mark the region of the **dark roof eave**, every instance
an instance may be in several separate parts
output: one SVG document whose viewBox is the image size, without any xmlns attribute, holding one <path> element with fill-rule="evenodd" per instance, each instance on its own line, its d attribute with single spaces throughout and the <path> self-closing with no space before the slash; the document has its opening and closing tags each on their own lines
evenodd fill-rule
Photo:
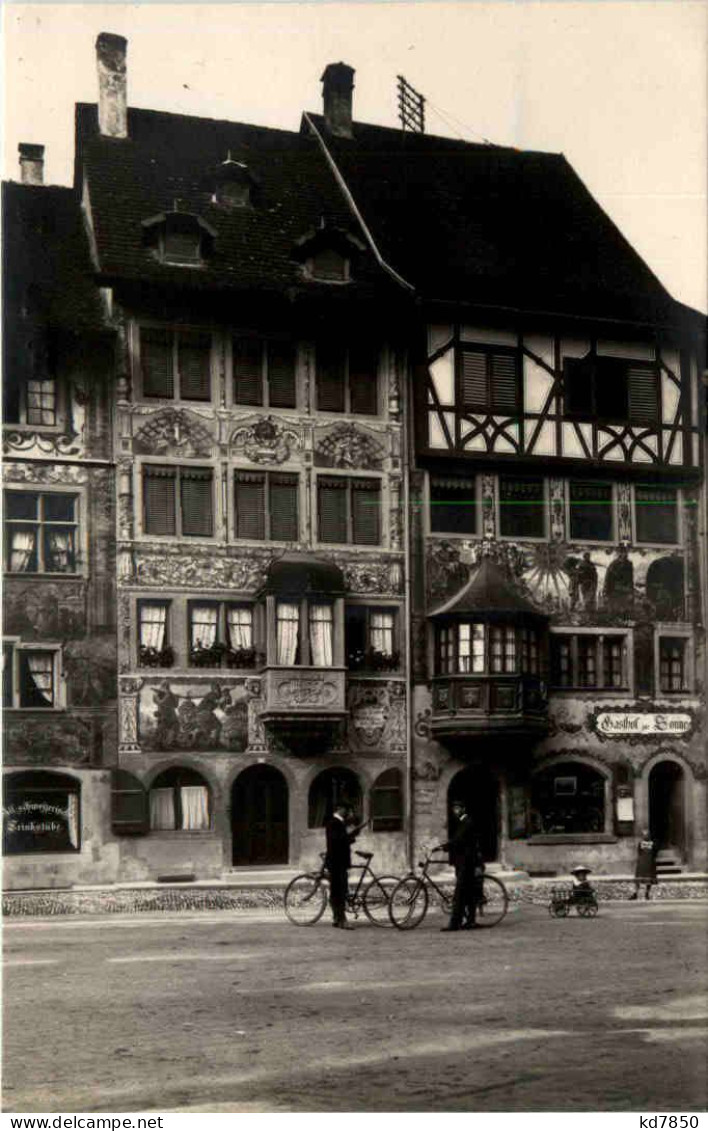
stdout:
<svg viewBox="0 0 708 1131">
<path fill-rule="evenodd" d="M 487 313 L 498 313 L 504 316 L 546 318 L 556 321 L 579 322 L 590 324 L 625 326 L 654 331 L 658 329 L 680 329 L 685 324 L 686 315 L 680 308 L 681 304 L 675 302 L 676 310 L 676 321 L 655 319 L 649 320 L 625 317 L 615 317 L 577 312 L 479 302 L 474 300 L 434 297 L 419 293 L 417 297 L 418 305 L 427 305 L 458 309 L 478 310 Z M 698 318 L 704 317 L 698 312 L 691 312 Z"/>
</svg>

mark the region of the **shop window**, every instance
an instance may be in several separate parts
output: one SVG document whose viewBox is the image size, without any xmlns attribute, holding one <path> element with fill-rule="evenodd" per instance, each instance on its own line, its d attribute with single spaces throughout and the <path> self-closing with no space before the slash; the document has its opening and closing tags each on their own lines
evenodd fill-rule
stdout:
<svg viewBox="0 0 708 1131">
<path fill-rule="evenodd" d="M 471 346 L 458 346 L 458 363 L 462 405 L 465 410 L 501 414 L 517 414 L 520 410 L 521 390 L 519 353 L 515 350 L 503 350 L 495 347 L 489 348 L 477 345 Z"/>
<path fill-rule="evenodd" d="M 80 834 L 81 824 L 80 805 L 81 787 L 79 781 L 67 775 L 43 771 L 25 771 L 6 775 L 3 782 L 3 851 L 5 855 L 44 853 L 75 853 L 80 851 Z"/>
<path fill-rule="evenodd" d="M 659 640 L 659 657 L 660 689 L 661 693 L 684 692 L 689 691 L 688 666 L 688 638 L 661 636 Z"/>
<path fill-rule="evenodd" d="M 143 517 L 145 534 L 159 536 L 174 535 L 186 537 L 211 537 L 213 533 L 213 471 L 209 468 L 194 468 L 167 466 L 143 465 Z"/>
<path fill-rule="evenodd" d="M 358 820 L 361 820 L 362 806 L 362 795 L 359 780 L 354 772 L 345 768 L 326 769 L 318 774 L 310 786 L 308 801 L 308 828 L 319 828 L 323 826 L 331 816 L 336 805 L 343 804 L 352 808 Z"/>
<path fill-rule="evenodd" d="M 611 484 L 576 481 L 571 481 L 569 485 L 569 510 L 570 536 L 572 540 L 601 541 L 611 541 L 614 535 L 613 508 L 613 490 Z"/>
<path fill-rule="evenodd" d="M 351 605 L 346 608 L 345 625 L 347 664 L 351 671 L 364 670 L 368 671 L 393 670 L 399 666 L 400 656 L 397 646 L 395 610 Z"/>
<path fill-rule="evenodd" d="M 553 686 L 560 689 L 576 688 L 585 689 L 619 690 L 628 688 L 627 637 L 621 634 L 580 634 L 552 633 L 550 641 L 551 663 L 551 681 Z"/>
<path fill-rule="evenodd" d="M 432 533 L 461 534 L 475 535 L 478 531 L 477 512 L 476 481 L 474 477 L 464 478 L 430 476 L 430 528 Z"/>
<path fill-rule="evenodd" d="M 275 472 L 258 473 L 238 471 L 234 477 L 235 521 L 235 538 L 242 539 L 281 541 L 297 541 L 299 534 L 298 505 L 298 475 Z"/>
<path fill-rule="evenodd" d="M 170 611 L 170 602 L 141 600 L 137 604 L 138 620 L 138 657 L 140 666 L 155 667 L 171 667 L 174 661 L 174 656 L 170 641 L 169 621 Z"/>
<path fill-rule="evenodd" d="M 294 343 L 288 340 L 268 339 L 252 335 L 239 335 L 232 338 L 233 399 L 235 404 L 259 406 L 292 408 L 296 406 L 296 357 Z"/>
<path fill-rule="evenodd" d="M 402 776 L 400 770 L 393 768 L 384 772 L 377 777 L 371 790 L 370 809 L 371 824 L 372 832 L 391 832 L 400 831 L 403 827 L 403 789 Z"/>
<path fill-rule="evenodd" d="M 78 496 L 72 494 L 9 490 L 4 493 L 5 569 L 12 573 L 38 573 L 71 574 L 77 572 Z"/>
<path fill-rule="evenodd" d="M 179 830 L 184 831 L 202 831 L 210 828 L 210 795 L 208 786 L 200 774 L 190 769 L 174 767 L 163 772 L 154 781 L 149 792 L 150 828 L 155 831 Z"/>
<path fill-rule="evenodd" d="M 666 557 L 653 562 L 647 570 L 646 587 L 647 599 L 654 608 L 656 620 L 671 621 L 682 620 L 685 614 L 684 573 L 683 559 L 677 557 Z"/>
<path fill-rule="evenodd" d="M 211 335 L 206 332 L 141 327 L 140 333 L 140 365 L 142 377 L 142 395 L 147 398 L 157 398 L 202 401 L 209 401 L 211 397 Z"/>
<path fill-rule="evenodd" d="M 366 415 L 376 415 L 378 411 L 378 348 L 368 343 L 348 345 L 331 340 L 321 340 L 316 345 L 316 395 L 318 411 L 336 412 Z"/>
<path fill-rule="evenodd" d="M 500 534 L 505 537 L 524 538 L 544 538 L 546 533 L 544 482 L 541 477 L 519 477 L 499 476 L 499 512 Z"/>
<path fill-rule="evenodd" d="M 560 835 L 565 834 L 600 833 L 605 830 L 605 781 L 600 773 L 582 763 L 570 762 L 555 765 L 536 776 L 532 784 L 532 804 L 535 820 L 535 832 Z"/>
<path fill-rule="evenodd" d="M 336 477 L 320 476 L 318 480 L 318 538 L 321 543 L 355 544 L 362 545 L 379 545 L 381 538 L 380 524 L 381 494 L 380 480 L 372 478 L 358 479 L 341 476 Z"/>
<path fill-rule="evenodd" d="M 188 609 L 189 665 L 196 667 L 209 667 L 250 668 L 256 665 L 257 656 L 254 645 L 253 610 L 250 606 L 216 601 L 199 602 L 190 601 Z"/>
<path fill-rule="evenodd" d="M 677 492 L 675 488 L 637 485 L 634 491 L 636 540 L 641 543 L 662 544 L 674 544 L 678 542 L 678 507 Z"/>
<path fill-rule="evenodd" d="M 589 354 L 582 358 L 564 358 L 565 403 L 566 415 L 570 417 L 597 418 L 604 421 L 650 424 L 658 422 L 659 413 L 659 386 L 656 366 L 652 363 Z"/>
</svg>

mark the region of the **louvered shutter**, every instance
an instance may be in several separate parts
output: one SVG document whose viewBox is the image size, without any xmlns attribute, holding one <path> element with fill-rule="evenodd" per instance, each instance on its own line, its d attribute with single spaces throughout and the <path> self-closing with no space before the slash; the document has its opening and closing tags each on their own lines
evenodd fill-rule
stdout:
<svg viewBox="0 0 708 1131">
<path fill-rule="evenodd" d="M 629 414 L 632 421 L 644 422 L 657 420 L 659 411 L 657 374 L 653 367 L 631 364 L 628 367 L 629 407 Z"/>
<path fill-rule="evenodd" d="M 493 410 L 512 414 L 518 412 L 518 396 L 517 359 L 513 354 L 492 354 L 489 360 L 491 367 L 491 406 Z"/>
<path fill-rule="evenodd" d="M 181 517 L 182 534 L 186 536 L 212 536 L 213 530 L 212 471 L 207 469 L 191 469 L 181 468 L 180 473 Z"/>
<path fill-rule="evenodd" d="M 180 378 L 180 395 L 182 399 L 209 400 L 211 396 L 211 338 L 209 334 L 180 332 L 178 346 L 178 362 Z"/>
<path fill-rule="evenodd" d="M 271 473 L 269 479 L 269 498 L 270 536 L 271 540 L 288 541 L 294 541 L 298 539 L 298 513 L 297 476 Z"/>
<path fill-rule="evenodd" d="M 264 509 L 265 491 L 265 476 L 261 474 L 240 472 L 235 475 L 235 514 L 236 538 L 265 539 L 265 513 Z"/>
<path fill-rule="evenodd" d="M 273 407 L 296 407 L 295 351 L 293 343 L 273 341 L 268 343 L 268 371 L 269 405 Z"/>
<path fill-rule="evenodd" d="M 173 337 L 170 331 L 155 329 L 140 329 L 140 355 L 142 374 L 142 391 L 144 396 L 170 398 L 174 397 L 173 362 Z"/>
<path fill-rule="evenodd" d="M 485 353 L 476 351 L 463 350 L 461 358 L 462 399 L 464 408 L 478 407 L 487 409 L 488 405 L 487 369 L 488 359 Z"/>
<path fill-rule="evenodd" d="M 377 376 L 378 354 L 376 349 L 371 346 L 364 346 L 350 348 L 349 365 L 350 409 L 353 414 L 375 415 L 378 411 L 378 387 Z"/>
<path fill-rule="evenodd" d="M 260 339 L 252 337 L 233 338 L 233 360 L 234 402 L 239 404 L 256 405 L 263 405 L 263 344 Z"/>
<path fill-rule="evenodd" d="M 362 480 L 352 480 L 351 486 L 352 514 L 352 540 L 355 544 L 366 545 L 378 545 L 380 541 L 380 483 L 376 480 L 364 479 Z"/>
<path fill-rule="evenodd" d="M 317 407 L 321 411 L 334 411 L 341 412 L 345 411 L 345 392 L 346 350 L 342 347 L 333 343 L 319 342 L 316 348 Z"/>
<path fill-rule="evenodd" d="M 144 533 L 156 535 L 172 535 L 176 533 L 175 514 L 175 488 L 176 472 L 174 468 L 144 466 L 143 473 Z"/>
<path fill-rule="evenodd" d="M 113 769 L 111 773 L 111 828 L 115 835 L 145 835 L 149 830 L 149 821 L 147 793 L 138 778 L 123 769 Z"/>
<path fill-rule="evenodd" d="M 347 543 L 347 480 L 343 478 L 320 478 L 318 484 L 319 541 L 325 543 Z"/>
</svg>

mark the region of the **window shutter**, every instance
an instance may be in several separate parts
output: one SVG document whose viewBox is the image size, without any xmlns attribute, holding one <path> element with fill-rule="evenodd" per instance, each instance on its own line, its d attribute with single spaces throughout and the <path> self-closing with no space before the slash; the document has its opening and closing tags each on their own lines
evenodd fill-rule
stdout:
<svg viewBox="0 0 708 1131">
<path fill-rule="evenodd" d="M 146 835 L 149 830 L 148 795 L 141 783 L 135 776 L 124 770 L 114 769 L 111 774 L 111 828 L 115 835 Z"/>
<path fill-rule="evenodd" d="M 235 477 L 235 504 L 236 538 L 265 539 L 265 517 L 264 506 L 265 478 L 263 474 L 247 473 L 237 473 Z"/>
<path fill-rule="evenodd" d="M 594 372 L 590 358 L 566 358 L 564 362 L 565 408 L 567 414 L 575 416 L 593 416 L 593 406 Z"/>
<path fill-rule="evenodd" d="M 186 536 L 212 536 L 213 530 L 212 471 L 205 469 L 191 469 L 181 468 L 180 473 L 182 534 Z"/>
<path fill-rule="evenodd" d="M 173 339 L 171 331 L 153 329 L 140 329 L 140 352 L 142 375 L 143 396 L 156 397 L 173 398 L 174 394 L 172 345 Z"/>
<path fill-rule="evenodd" d="M 269 480 L 269 496 L 270 536 L 271 540 L 290 541 L 297 541 L 299 532 L 298 527 L 298 504 L 297 489 L 298 483 L 297 476 L 271 473 Z"/>
<path fill-rule="evenodd" d="M 630 420 L 644 422 L 657 420 L 659 411 L 657 374 L 652 367 L 629 364 L 628 369 L 629 403 Z"/>
<path fill-rule="evenodd" d="M 296 403 L 295 352 L 294 343 L 273 341 L 268 343 L 268 371 L 269 405 L 273 407 L 295 407 Z"/>
<path fill-rule="evenodd" d="M 490 357 L 491 371 L 491 396 L 492 408 L 497 411 L 516 413 L 518 409 L 517 361 L 515 356 L 510 354 L 494 354 Z"/>
<path fill-rule="evenodd" d="M 461 357 L 462 371 L 462 398 L 464 407 L 482 406 L 486 407 L 488 403 L 487 382 L 487 354 L 480 352 L 464 350 Z"/>
<path fill-rule="evenodd" d="M 352 510 L 352 540 L 355 544 L 370 545 L 378 545 L 380 541 L 380 485 L 378 480 L 353 480 L 351 484 Z"/>
<path fill-rule="evenodd" d="M 325 543 L 347 543 L 347 515 L 346 511 L 347 495 L 347 480 L 343 478 L 319 478 L 318 485 L 319 534 L 319 541 Z"/>
<path fill-rule="evenodd" d="M 211 375 L 210 371 L 211 355 L 211 336 L 205 333 L 189 333 L 180 332 L 178 349 L 180 382 L 180 395 L 182 399 L 209 400 L 211 396 Z"/>
<path fill-rule="evenodd" d="M 171 468 L 146 467 L 143 471 L 144 530 L 146 534 L 161 535 L 176 534 L 175 515 L 175 487 L 176 471 Z"/>
<path fill-rule="evenodd" d="M 253 337 L 233 338 L 233 377 L 234 385 L 233 394 L 235 403 L 251 405 L 263 405 L 263 344 L 260 339 Z"/>
<path fill-rule="evenodd" d="M 317 343 L 316 352 L 317 406 L 320 411 L 334 411 L 341 412 L 345 411 L 345 389 L 346 349 L 333 343 Z"/>
<path fill-rule="evenodd" d="M 376 415 L 378 411 L 378 383 L 377 379 L 378 351 L 372 346 L 350 348 L 349 369 L 350 409 L 352 413 L 359 414 Z"/>
</svg>

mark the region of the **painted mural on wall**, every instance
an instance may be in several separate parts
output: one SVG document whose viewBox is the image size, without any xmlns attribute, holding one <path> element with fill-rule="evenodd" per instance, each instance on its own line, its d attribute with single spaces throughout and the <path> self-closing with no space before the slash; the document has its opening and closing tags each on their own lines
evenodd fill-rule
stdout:
<svg viewBox="0 0 708 1131">
<path fill-rule="evenodd" d="M 6 712 L 4 723 L 4 759 L 6 764 L 59 765 L 88 765 L 92 763 L 98 739 L 95 720 L 72 717 L 15 717 Z"/>
<path fill-rule="evenodd" d="M 28 582 L 13 577 L 6 578 L 4 631 L 8 634 L 21 636 L 25 640 L 63 640 L 83 636 L 86 630 L 86 585 L 85 581 L 40 582 Z"/>
<path fill-rule="evenodd" d="M 351 424 L 338 424 L 323 428 L 316 429 L 314 460 L 316 466 L 349 469 L 381 469 L 385 452 L 379 438 L 372 430 Z"/>
<path fill-rule="evenodd" d="M 154 455 L 172 455 L 184 458 L 207 458 L 212 454 L 214 439 L 209 430 L 195 417 L 185 410 L 167 409 L 156 414 L 148 419 L 137 432 L 133 441 L 134 453 Z"/>
<path fill-rule="evenodd" d="M 71 641 L 65 645 L 62 656 L 63 668 L 67 683 L 67 698 L 70 706 L 96 706 L 116 698 L 116 641 L 113 634 L 102 636 L 94 634 L 90 639 Z"/>
<path fill-rule="evenodd" d="M 242 753 L 248 746 L 248 696 L 244 683 L 224 685 L 218 680 L 203 681 L 173 680 L 167 678 L 141 688 L 138 701 L 138 736 L 141 747 L 146 750 L 164 751 L 177 750 L 226 750 Z"/>
<path fill-rule="evenodd" d="M 387 749 L 398 752 L 406 750 L 405 682 L 398 680 L 378 681 L 350 680 L 347 691 L 347 703 L 349 714 L 347 729 L 348 744 L 351 748 L 360 750 Z"/>
</svg>

